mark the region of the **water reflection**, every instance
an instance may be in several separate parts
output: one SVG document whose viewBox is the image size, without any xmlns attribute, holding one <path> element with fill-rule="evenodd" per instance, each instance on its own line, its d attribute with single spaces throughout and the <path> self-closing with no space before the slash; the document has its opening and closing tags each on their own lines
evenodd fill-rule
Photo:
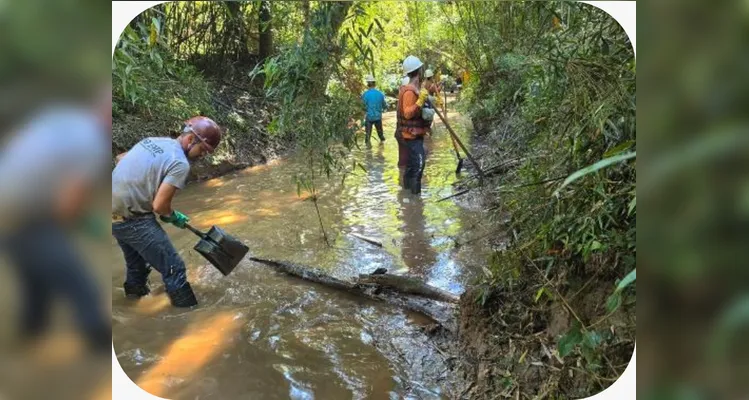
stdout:
<svg viewBox="0 0 749 400">
<path fill-rule="evenodd" d="M 437 257 L 435 252 L 430 243 L 430 239 L 427 235 L 424 214 L 424 202 L 421 197 L 413 196 L 405 191 L 398 192 L 398 199 L 400 206 L 402 224 L 403 238 L 401 248 L 401 255 L 402 259 L 411 274 L 426 275 L 431 267 L 435 264 Z"/>
</svg>

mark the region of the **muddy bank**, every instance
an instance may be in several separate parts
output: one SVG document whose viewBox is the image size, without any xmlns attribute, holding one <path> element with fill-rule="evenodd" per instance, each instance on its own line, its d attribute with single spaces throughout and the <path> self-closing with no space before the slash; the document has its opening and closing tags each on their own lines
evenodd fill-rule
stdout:
<svg viewBox="0 0 749 400">
<path fill-rule="evenodd" d="M 188 182 L 201 181 L 222 176 L 241 169 L 265 164 L 269 161 L 288 155 L 293 148 L 293 143 L 268 133 L 267 126 L 271 122 L 274 105 L 268 102 L 261 93 L 232 84 L 212 83 L 215 88 L 212 100 L 213 109 L 209 111 L 185 111 L 184 115 L 200 114 L 208 116 L 215 120 L 224 130 L 224 136 L 221 144 L 213 155 L 192 164 Z M 126 114 L 117 116 L 113 122 L 112 158 L 114 166 L 114 158 L 119 154 L 125 152 L 141 139 L 154 136 L 177 138 L 180 134 L 183 121 L 165 116 L 144 112 L 139 114 Z"/>
</svg>

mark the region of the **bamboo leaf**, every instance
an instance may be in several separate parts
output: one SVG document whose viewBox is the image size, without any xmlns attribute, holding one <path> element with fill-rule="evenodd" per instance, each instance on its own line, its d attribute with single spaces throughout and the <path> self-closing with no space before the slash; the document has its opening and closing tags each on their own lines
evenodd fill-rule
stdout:
<svg viewBox="0 0 749 400">
<path fill-rule="evenodd" d="M 582 342 L 583 336 L 580 330 L 579 323 L 575 322 L 569 331 L 559 340 L 558 345 L 558 349 L 560 357 L 565 357 L 571 353 L 574 350 L 576 346 Z"/>
<path fill-rule="evenodd" d="M 621 293 L 617 291 L 616 290 L 615 292 L 611 294 L 607 300 L 606 307 L 607 311 L 609 314 L 614 312 L 614 311 L 620 307 L 621 303 Z"/>
<path fill-rule="evenodd" d="M 636 196 L 633 198 L 629 204 L 628 211 L 628 215 L 631 215 L 634 210 L 636 207 Z"/>
<path fill-rule="evenodd" d="M 555 192 L 554 195 L 558 195 L 560 190 L 573 182 L 589 174 L 600 170 L 614 164 L 636 157 L 636 152 L 631 152 L 623 154 L 612 157 L 606 158 L 597 162 L 594 164 L 579 170 L 569 176 Z"/>
<path fill-rule="evenodd" d="M 635 281 L 636 279 L 636 269 L 633 269 L 632 271 L 623 278 L 617 286 L 616 291 L 620 292 Z"/>
<path fill-rule="evenodd" d="M 635 142 L 634 140 L 628 140 L 612 148 L 605 152 L 603 156 L 607 158 L 622 152 L 623 151 L 631 147 Z"/>
<path fill-rule="evenodd" d="M 536 304 L 545 291 L 545 287 L 541 287 L 537 292 L 534 300 L 534 304 L 535 302 Z"/>
</svg>

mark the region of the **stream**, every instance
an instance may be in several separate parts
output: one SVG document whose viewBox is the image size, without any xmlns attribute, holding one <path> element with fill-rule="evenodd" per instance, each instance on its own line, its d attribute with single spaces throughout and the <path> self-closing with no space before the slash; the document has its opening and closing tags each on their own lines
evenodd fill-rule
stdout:
<svg viewBox="0 0 749 400">
<path fill-rule="evenodd" d="M 280 274 L 259 264 L 245 260 L 226 278 L 192 249 L 198 239 L 190 232 L 169 226 L 165 229 L 188 266 L 188 278 L 200 303 L 193 311 L 171 308 L 158 272 L 150 274 L 151 295 L 134 302 L 123 297 L 124 260 L 116 242 L 112 238 L 113 338 L 116 355 L 126 374 L 142 388 L 157 396 L 173 399 L 434 399 L 449 398 L 454 379 L 442 355 L 421 328 L 430 322 L 421 316 Z M 294 156 L 238 171 L 222 177 L 190 185 L 177 195 L 173 207 L 188 214 L 196 227 L 206 229 L 216 224 L 248 245 L 253 256 L 289 261 L 322 269 L 336 277 L 347 278 L 383 267 L 391 273 L 407 273 L 421 277 L 429 284 L 460 295 L 480 269 L 489 251 L 479 241 L 456 247 L 454 240 L 479 236 L 475 227 L 482 222 L 482 209 L 455 200 L 436 201 L 454 193 L 456 159 L 448 133 L 440 122 L 435 122 L 433 137 L 427 140 L 428 153 L 421 198 L 402 191 L 398 185 L 397 144 L 393 137 L 394 112 L 384 117 L 386 143 L 380 145 L 373 131 L 372 147 L 353 150 L 348 163 L 361 162 L 367 171 L 358 170 L 342 182 L 340 176 L 319 182 L 319 207 L 331 247 L 324 243 L 314 204 L 297 194 L 294 176 L 305 168 L 302 158 Z M 469 147 L 468 122 L 451 113 L 448 120 Z M 383 242 L 381 249 L 348 234 L 357 233 Z"/>
</svg>

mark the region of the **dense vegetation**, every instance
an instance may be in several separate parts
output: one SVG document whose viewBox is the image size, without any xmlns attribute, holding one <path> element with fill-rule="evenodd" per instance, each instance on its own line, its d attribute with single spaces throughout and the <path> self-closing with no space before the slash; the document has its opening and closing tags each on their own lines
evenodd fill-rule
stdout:
<svg viewBox="0 0 749 400">
<path fill-rule="evenodd" d="M 636 250 L 635 143 L 636 132 L 635 65 L 632 47 L 620 26 L 602 11 L 582 4 L 536 3 L 497 3 L 489 13 L 481 3 L 464 6 L 475 21 L 460 25 L 476 41 L 465 48 L 493 49 L 490 57 L 480 58 L 474 75 L 465 92 L 465 109 L 473 118 L 476 131 L 488 149 L 486 157 L 504 173 L 487 183 L 489 202 L 499 229 L 510 234 L 510 244 L 495 253 L 486 270 L 485 284 L 475 299 L 500 315 L 507 315 L 514 308 L 522 317 L 514 325 L 513 333 L 534 334 L 543 326 L 558 323 L 563 332 L 556 345 L 562 358 L 580 358 L 584 379 L 591 385 L 573 384 L 565 393 L 574 398 L 604 388 L 624 370 L 634 345 L 635 320 L 634 291 Z M 542 354 L 536 342 L 519 349 Z M 560 321 L 558 313 L 567 314 Z"/>
<path fill-rule="evenodd" d="M 557 392 L 566 397 L 588 396 L 606 387 L 622 373 L 634 348 L 635 312 L 636 207 L 634 158 L 636 146 L 635 60 L 631 44 L 620 26 L 604 12 L 585 4 L 562 2 L 279 2 L 170 2 L 141 14 L 123 33 L 113 59 L 114 111 L 116 125 L 113 148 L 123 151 L 144 135 L 175 132 L 184 118 L 199 113 L 213 116 L 228 129 L 228 143 L 215 158 L 242 161 L 241 152 L 258 153 L 279 144 L 292 144 L 306 154 L 310 168 L 296 179 L 299 186 L 316 195 L 316 178 L 354 168 L 341 160 L 356 143 L 357 122 L 362 112 L 358 99 L 365 74 L 372 73 L 387 93 L 392 94 L 400 78 L 400 63 L 407 54 L 416 54 L 449 83 L 463 71 L 470 72 L 458 107 L 473 120 L 477 152 L 490 177 L 482 182 L 465 181 L 480 190 L 497 234 L 508 239 L 496 240 L 496 251 L 483 269 L 486 275 L 464 299 L 464 312 L 474 320 L 465 329 L 486 343 L 482 351 L 469 347 L 466 357 L 497 359 L 484 384 L 495 391 L 513 392 L 520 384 L 527 393 Z M 134 120 L 154 129 L 132 129 Z M 531 360 L 542 361 L 547 367 L 530 366 Z"/>
</svg>

